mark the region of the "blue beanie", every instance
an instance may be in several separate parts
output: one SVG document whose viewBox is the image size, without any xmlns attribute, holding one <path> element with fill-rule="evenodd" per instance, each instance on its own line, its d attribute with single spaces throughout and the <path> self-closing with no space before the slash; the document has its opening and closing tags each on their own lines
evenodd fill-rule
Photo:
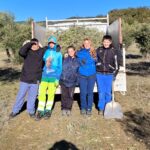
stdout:
<svg viewBox="0 0 150 150">
<path fill-rule="evenodd" d="M 48 39 L 48 43 L 52 42 L 56 44 L 57 42 L 57 40 L 55 36 L 50 36 Z"/>
</svg>

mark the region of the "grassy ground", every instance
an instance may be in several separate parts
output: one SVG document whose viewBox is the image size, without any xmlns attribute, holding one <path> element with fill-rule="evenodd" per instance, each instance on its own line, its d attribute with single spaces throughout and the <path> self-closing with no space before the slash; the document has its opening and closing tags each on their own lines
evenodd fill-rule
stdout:
<svg viewBox="0 0 150 150">
<path fill-rule="evenodd" d="M 93 106 L 93 115 L 90 117 L 84 117 L 80 115 L 79 107 L 77 102 L 79 99 L 79 95 L 75 95 L 75 100 L 73 105 L 72 116 L 68 117 L 62 117 L 60 109 L 60 97 L 58 94 L 55 98 L 56 102 L 54 108 L 52 116 L 49 120 L 42 120 L 37 122 L 30 118 L 25 110 L 20 113 L 15 119 L 9 120 L 8 116 L 12 109 L 19 86 L 20 67 L 13 66 L 5 62 L 6 59 L 5 54 L 1 52 L 0 56 L 0 149 L 5 150 L 31 150 L 35 149 L 40 150 L 46 150 L 50 149 L 59 150 L 76 150 L 80 149 L 81 150 L 146 150 L 150 149 L 150 92 L 150 66 L 149 62 L 144 62 L 144 60 L 140 58 L 136 59 L 130 58 L 127 61 L 127 92 L 125 96 L 124 96 L 119 93 L 115 93 L 115 98 L 122 106 L 124 114 L 124 120 L 106 120 L 101 116 L 98 115 L 96 109 L 94 104 Z M 95 93 L 95 101 L 97 100 L 97 96 Z"/>
</svg>

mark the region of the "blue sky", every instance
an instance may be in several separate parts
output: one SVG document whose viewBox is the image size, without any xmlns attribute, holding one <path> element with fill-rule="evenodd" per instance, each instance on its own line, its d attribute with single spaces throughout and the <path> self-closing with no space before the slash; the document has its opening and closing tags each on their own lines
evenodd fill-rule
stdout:
<svg viewBox="0 0 150 150">
<path fill-rule="evenodd" d="M 86 17 L 87 16 L 106 15 L 109 11 L 115 9 L 129 8 L 145 7 L 149 7 L 150 9 L 150 0 L 0 0 L 0 12 L 5 12 L 7 11 L 12 13 L 15 17 L 16 21 L 22 21 L 26 20 L 31 17 L 36 21 L 40 21 L 45 20 L 46 15 L 49 19 L 63 19 L 74 16 Z"/>
</svg>

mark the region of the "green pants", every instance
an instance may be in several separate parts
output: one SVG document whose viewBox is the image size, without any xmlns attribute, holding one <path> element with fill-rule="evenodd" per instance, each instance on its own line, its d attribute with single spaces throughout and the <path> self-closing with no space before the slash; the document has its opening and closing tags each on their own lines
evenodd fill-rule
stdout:
<svg viewBox="0 0 150 150">
<path fill-rule="evenodd" d="M 39 87 L 39 92 L 38 101 L 39 99 L 38 107 L 38 111 L 44 111 L 44 110 L 46 106 L 46 110 L 51 110 L 54 102 L 54 97 L 56 89 L 56 83 L 54 82 L 48 82 L 42 81 Z M 46 93 L 48 95 L 47 104 L 46 101 Z"/>
</svg>

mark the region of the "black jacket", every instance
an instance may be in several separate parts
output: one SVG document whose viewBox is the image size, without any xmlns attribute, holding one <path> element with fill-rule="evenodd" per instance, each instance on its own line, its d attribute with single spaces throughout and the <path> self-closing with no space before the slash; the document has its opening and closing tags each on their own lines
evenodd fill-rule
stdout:
<svg viewBox="0 0 150 150">
<path fill-rule="evenodd" d="M 107 49 L 103 47 L 100 47 L 96 50 L 97 54 L 97 60 L 96 67 L 96 71 L 100 73 L 113 73 L 116 77 L 116 75 L 118 72 L 119 68 L 118 61 L 117 50 L 113 49 L 114 48 L 109 48 Z"/>
<path fill-rule="evenodd" d="M 47 48 L 48 47 L 40 48 L 39 49 L 35 51 L 31 50 L 31 48 L 32 44 L 30 42 L 26 44 L 20 49 L 19 54 L 21 56 L 24 58 L 24 63 L 22 69 L 21 76 L 20 80 L 23 82 L 34 84 L 38 83 L 41 78 L 43 63 L 43 55 L 45 51 Z"/>
<path fill-rule="evenodd" d="M 68 57 L 64 59 L 63 63 L 62 72 L 60 79 L 60 85 L 62 84 L 66 86 L 67 87 L 72 87 L 76 86 L 78 79 L 77 80 L 78 76 L 78 73 L 79 63 L 76 57 L 75 58 L 71 58 L 69 55 Z"/>
</svg>

